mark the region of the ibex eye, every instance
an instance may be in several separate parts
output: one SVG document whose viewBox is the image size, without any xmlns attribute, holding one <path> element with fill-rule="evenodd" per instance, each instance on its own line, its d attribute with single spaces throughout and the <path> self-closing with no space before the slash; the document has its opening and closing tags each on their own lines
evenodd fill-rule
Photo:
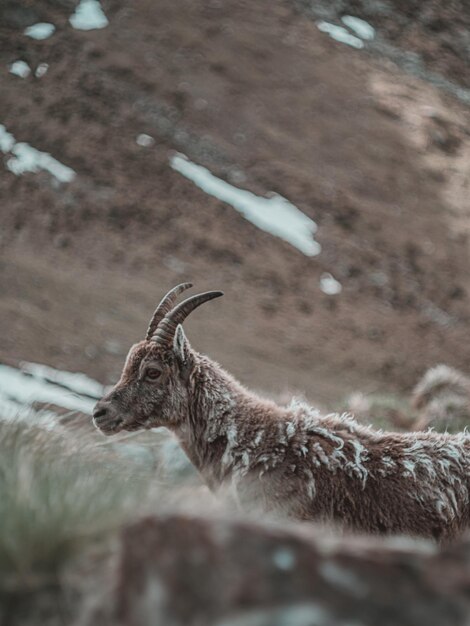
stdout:
<svg viewBox="0 0 470 626">
<path fill-rule="evenodd" d="M 159 377 L 161 373 L 158 369 L 154 368 L 150 368 L 146 370 L 146 378 L 150 379 L 151 380 L 155 380 Z"/>
</svg>

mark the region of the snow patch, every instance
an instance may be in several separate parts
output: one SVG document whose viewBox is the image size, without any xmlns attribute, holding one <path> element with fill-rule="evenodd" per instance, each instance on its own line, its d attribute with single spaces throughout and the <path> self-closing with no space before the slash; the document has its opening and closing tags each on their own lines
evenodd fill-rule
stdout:
<svg viewBox="0 0 470 626">
<path fill-rule="evenodd" d="M 200 188 L 207 193 L 230 205 L 242 214 L 244 218 L 263 230 L 289 243 L 308 256 L 316 256 L 321 250 L 320 244 L 313 239 L 317 229 L 316 223 L 285 198 L 274 193 L 268 198 L 257 196 L 253 193 L 236 187 L 216 177 L 206 168 L 193 163 L 185 156 L 181 154 L 175 154 L 170 159 L 170 164 L 172 168 L 191 180 Z"/>
<path fill-rule="evenodd" d="M 364 45 L 363 41 L 359 38 L 351 34 L 344 28 L 328 22 L 320 21 L 316 23 L 318 28 L 321 32 L 327 33 L 330 37 L 339 42 L 344 43 L 350 46 L 359 49 L 363 49 Z"/>
<path fill-rule="evenodd" d="M 0 150 L 4 153 L 10 152 L 15 144 L 15 140 L 13 135 L 7 131 L 3 125 L 0 125 Z"/>
<path fill-rule="evenodd" d="M 366 21 L 356 17 L 348 15 L 341 17 L 342 22 L 359 37 L 364 40 L 369 41 L 373 40 L 375 37 L 375 29 Z"/>
<path fill-rule="evenodd" d="M 55 31 L 55 26 L 50 23 L 40 22 L 26 28 L 24 34 L 34 39 L 39 40 L 44 40 L 50 37 Z"/>
<path fill-rule="evenodd" d="M 24 78 L 28 77 L 31 72 L 31 69 L 27 63 L 21 60 L 19 60 L 10 64 L 9 69 L 10 73 L 19 77 Z"/>
<path fill-rule="evenodd" d="M 80 30 L 89 30 L 105 28 L 109 23 L 98 0 L 81 0 L 74 13 L 69 19 L 69 21 L 73 28 Z"/>
<path fill-rule="evenodd" d="M 340 282 L 335 279 L 330 273 L 323 273 L 320 279 L 320 287 L 323 292 L 328 295 L 335 295 L 339 294 L 342 290 L 342 286 Z"/>
<path fill-rule="evenodd" d="M 4 410 L 11 413 L 16 404 L 18 413 L 25 411 L 30 412 L 29 406 L 35 402 L 46 404 L 53 404 L 74 411 L 79 411 L 91 415 L 95 400 L 81 396 L 73 392 L 38 376 L 31 376 L 20 370 L 4 365 L 0 365 L 0 411 Z M 2 412 L 0 418 L 5 418 Z"/>
<path fill-rule="evenodd" d="M 17 175 L 21 175 L 27 172 L 37 172 L 41 170 L 47 171 L 59 181 L 63 183 L 72 181 L 75 176 L 75 172 L 70 168 L 62 164 L 47 153 L 38 150 L 27 143 L 21 142 L 16 142 L 14 136 L 6 130 L 5 126 L 0 124 L 0 150 L 5 154 L 10 153 L 12 156 L 7 160 L 6 165 L 8 169 Z"/>
<path fill-rule="evenodd" d="M 64 387 L 77 394 L 88 396 L 93 399 L 97 400 L 104 395 L 105 389 L 103 385 L 96 381 L 81 373 L 75 373 L 59 370 L 42 364 L 27 362 L 22 362 L 20 366 L 23 372 L 29 374 L 35 378 Z"/>
</svg>

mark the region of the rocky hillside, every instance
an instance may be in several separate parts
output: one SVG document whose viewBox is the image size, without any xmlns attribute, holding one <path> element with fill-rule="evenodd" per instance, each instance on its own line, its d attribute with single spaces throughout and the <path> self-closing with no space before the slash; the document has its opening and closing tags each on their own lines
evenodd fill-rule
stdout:
<svg viewBox="0 0 470 626">
<path fill-rule="evenodd" d="M 24 359 L 86 373 L 106 383 L 116 377 L 129 344 L 141 337 L 156 301 L 167 287 L 188 277 L 200 288 L 224 288 L 225 300 L 189 322 L 188 333 L 197 347 L 212 354 L 245 382 L 266 390 L 295 388 L 320 401 L 334 402 L 340 393 L 356 388 L 410 389 L 424 368 L 440 360 L 469 371 L 468 185 L 469 109 L 461 100 L 381 53 L 384 42 L 419 56 L 427 70 L 465 88 L 461 32 L 469 13 L 444 9 L 436 15 L 396 3 L 336 3 L 328 15 L 305 2 L 274 1 L 267 11 L 257 3 L 144 0 L 137 6 L 125 0 L 102 2 L 107 27 L 82 31 L 71 25 L 75 0 L 8 1 L 0 7 L 0 123 L 4 125 L 3 147 L 26 143 L 67 167 L 58 177 L 42 166 L 32 174 L 7 166 L 12 153 L 5 149 L 1 177 L 1 324 L 9 330 L 0 337 L 0 359 L 11 363 Z M 232 185 L 264 196 L 272 191 L 283 196 L 317 224 L 320 255 L 307 256 L 290 244 L 254 226 L 232 207 L 203 191 L 170 165 L 175 150 Z M 370 20 L 376 36 L 358 50 L 333 39 L 318 29 L 318 19 L 337 21 L 346 13 Z M 26 35 L 24 30 L 38 22 L 53 23 L 56 32 L 42 40 Z M 331 276 L 341 284 L 341 293 L 324 293 L 321 280 Z M 9 70 L 17 60 L 27 64 L 31 72 L 24 79 Z M 387 4 L 388 14 L 372 9 Z M 446 57 L 432 51 L 446 48 Z"/>
</svg>

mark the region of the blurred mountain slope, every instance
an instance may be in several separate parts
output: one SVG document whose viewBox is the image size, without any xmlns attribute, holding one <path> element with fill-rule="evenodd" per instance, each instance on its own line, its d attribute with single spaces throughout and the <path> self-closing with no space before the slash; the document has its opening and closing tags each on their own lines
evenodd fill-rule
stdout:
<svg viewBox="0 0 470 626">
<path fill-rule="evenodd" d="M 469 109 L 455 97 L 410 74 L 377 53 L 349 48 L 319 32 L 311 13 L 286 0 L 268 3 L 143 0 L 137 4 L 124 0 L 101 3 L 110 23 L 104 30 L 76 31 L 67 22 L 77 3 L 62 0 L 4 3 L 0 21 L 0 121 L 14 137 L 50 154 L 77 173 L 72 183 L 59 185 L 45 172 L 16 176 L 1 164 L 0 321 L 5 331 L 0 338 L 0 361 L 25 359 L 85 372 L 105 382 L 116 378 L 129 344 L 141 338 L 153 309 L 163 291 L 180 280 L 191 279 L 199 289 L 223 288 L 227 296 L 194 316 L 187 324 L 190 339 L 248 384 L 271 391 L 286 388 L 303 390 L 311 398 L 331 402 L 351 388 L 411 388 L 420 372 L 436 362 L 446 362 L 469 372 L 468 202 L 470 137 Z M 252 225 L 230 207 L 207 195 L 168 166 L 173 149 L 232 183 L 261 195 L 274 191 L 287 198 L 318 223 L 322 253 L 313 259 Z M 39 42 L 23 35 L 24 27 L 38 21 L 53 22 L 57 29 L 51 38 Z M 332 297 L 321 292 L 320 276 L 327 271 L 342 283 L 342 293 Z M 8 73 L 8 65 L 21 58 L 34 70 L 26 80 Z M 468 79 L 443 65 L 437 69 L 464 86 Z M 155 140 L 151 145 L 140 146 L 135 139 L 144 132 Z M 379 36 L 387 37 L 391 27 L 379 21 L 375 24 Z M 50 65 L 40 79 L 33 74 L 40 62 Z M 362 5 L 344 7 L 360 17 Z M 453 38 L 451 19 L 441 27 Z M 409 45 L 402 36 L 393 45 Z"/>
</svg>

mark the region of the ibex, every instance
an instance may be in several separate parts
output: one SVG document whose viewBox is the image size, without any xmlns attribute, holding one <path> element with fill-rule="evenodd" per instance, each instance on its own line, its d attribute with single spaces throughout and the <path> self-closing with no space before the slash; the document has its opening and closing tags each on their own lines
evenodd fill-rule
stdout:
<svg viewBox="0 0 470 626">
<path fill-rule="evenodd" d="M 213 491 L 225 486 L 233 491 L 241 507 L 249 507 L 256 503 L 266 511 L 300 520 L 330 521 L 347 528 L 376 533 L 403 533 L 443 540 L 453 536 L 469 525 L 469 494 L 470 438 L 465 434 L 449 435 L 430 432 L 398 433 L 377 431 L 360 425 L 349 416 L 333 414 L 324 416 L 306 404 L 295 402 L 285 408 L 249 392 L 215 362 L 192 349 L 180 325 L 190 313 L 202 304 L 223 295 L 219 290 L 193 296 L 174 306 L 177 296 L 192 285 L 185 283 L 174 288 L 162 299 L 151 320 L 146 339 L 130 348 L 119 383 L 94 408 L 94 424 L 105 434 L 164 426 L 175 433 L 189 458 Z"/>
</svg>

